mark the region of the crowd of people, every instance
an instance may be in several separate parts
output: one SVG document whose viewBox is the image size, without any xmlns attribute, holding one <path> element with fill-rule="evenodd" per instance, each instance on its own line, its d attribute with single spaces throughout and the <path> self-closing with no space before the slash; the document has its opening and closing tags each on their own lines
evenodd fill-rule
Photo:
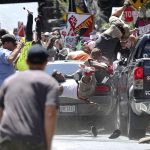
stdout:
<svg viewBox="0 0 150 150">
<path fill-rule="evenodd" d="M 109 19 L 109 28 L 104 30 L 91 33 L 91 37 L 88 41 L 81 40 L 80 35 L 76 36 L 78 40 L 76 45 L 80 44 L 80 48 L 65 47 L 64 42 L 65 39 L 58 28 L 54 29 L 50 32 L 41 32 L 41 26 L 40 17 L 36 17 L 36 31 L 32 32 L 33 20 L 33 14 L 29 12 L 27 24 L 25 30 L 25 37 L 19 37 L 17 33 L 17 29 L 15 28 L 12 35 L 5 29 L 0 29 L 0 97 L 0 147 L 4 150 L 9 150 L 13 149 L 18 150 L 22 149 L 27 150 L 50 150 L 52 138 L 54 134 L 57 111 L 59 104 L 59 94 L 65 94 L 65 85 L 70 86 L 69 90 L 75 91 L 78 90 L 78 96 L 76 92 L 73 98 L 84 99 L 88 99 L 93 93 L 95 85 L 95 79 L 94 74 L 96 69 L 100 68 L 108 72 L 110 75 L 113 74 L 113 64 L 117 59 L 119 53 L 123 59 L 128 57 L 137 42 L 138 38 L 135 34 L 137 29 L 131 30 L 129 25 L 120 18 L 125 6 L 123 6 L 120 10 L 115 12 Z M 56 71 L 53 73 L 51 77 L 43 71 L 48 61 L 54 61 L 57 60 L 78 60 L 86 62 L 81 67 L 82 74 L 78 84 L 73 81 L 72 84 L 64 83 L 65 78 L 62 74 Z M 31 45 L 26 53 L 26 62 L 28 66 L 28 70 L 20 73 L 14 74 L 16 70 L 19 70 L 16 64 L 19 59 L 26 42 L 31 42 Z M 119 136 L 115 131 L 109 138 L 115 138 Z M 56 82 L 56 79 L 59 83 L 63 83 L 61 86 Z"/>
</svg>

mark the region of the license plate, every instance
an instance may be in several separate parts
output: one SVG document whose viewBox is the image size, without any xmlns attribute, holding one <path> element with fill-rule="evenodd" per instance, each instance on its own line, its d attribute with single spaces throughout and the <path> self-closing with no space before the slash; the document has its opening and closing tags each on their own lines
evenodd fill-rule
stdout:
<svg viewBox="0 0 150 150">
<path fill-rule="evenodd" d="M 60 107 L 59 111 L 65 113 L 76 112 L 76 106 L 74 105 L 67 105 L 63 106 L 60 106 Z"/>
</svg>

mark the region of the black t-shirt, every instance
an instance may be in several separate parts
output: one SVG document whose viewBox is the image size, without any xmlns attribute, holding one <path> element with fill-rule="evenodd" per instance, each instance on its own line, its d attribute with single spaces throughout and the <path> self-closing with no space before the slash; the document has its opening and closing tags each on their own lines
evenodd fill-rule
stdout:
<svg viewBox="0 0 150 150">
<path fill-rule="evenodd" d="M 116 61 L 117 53 L 121 48 L 120 40 L 116 38 L 112 38 L 111 36 L 105 34 L 101 34 L 100 36 L 96 41 L 95 47 L 101 49 L 102 53 L 102 55 L 109 59 L 110 62 L 113 62 L 115 59 Z"/>
<path fill-rule="evenodd" d="M 9 138 L 9 139 L 22 140 L 27 140 L 31 142 L 40 143 L 45 143 L 44 128 L 44 110 L 45 106 L 50 105 L 58 106 L 58 84 L 55 79 L 54 79 L 47 74 L 43 71 L 34 70 L 34 71 L 28 70 L 30 71 L 26 71 L 18 73 L 17 73 L 11 76 L 6 80 L 4 82 L 0 90 L 0 107 L 4 107 L 3 115 L 0 126 L 0 141 Z"/>
</svg>

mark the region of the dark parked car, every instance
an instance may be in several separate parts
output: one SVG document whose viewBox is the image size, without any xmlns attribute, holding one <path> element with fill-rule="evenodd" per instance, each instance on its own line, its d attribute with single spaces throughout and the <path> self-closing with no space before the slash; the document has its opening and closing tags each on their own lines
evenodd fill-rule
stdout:
<svg viewBox="0 0 150 150">
<path fill-rule="evenodd" d="M 117 122 L 122 132 L 126 134 L 130 139 L 134 138 L 137 139 L 142 137 L 145 136 L 146 130 L 147 129 L 150 118 L 150 35 L 144 35 L 137 43 L 134 50 L 131 53 L 127 61 L 123 63 L 121 62 L 118 68 L 121 68 L 119 73 L 118 71 L 118 87 L 117 106 Z"/>
</svg>

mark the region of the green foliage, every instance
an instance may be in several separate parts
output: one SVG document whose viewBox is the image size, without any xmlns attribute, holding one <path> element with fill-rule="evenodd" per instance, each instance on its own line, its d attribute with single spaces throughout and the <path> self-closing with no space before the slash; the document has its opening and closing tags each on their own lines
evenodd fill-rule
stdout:
<svg viewBox="0 0 150 150">
<path fill-rule="evenodd" d="M 146 5 L 146 9 L 150 9 L 150 1 L 148 1 Z"/>
<path fill-rule="evenodd" d="M 68 6 L 68 0 L 64 1 L 65 0 L 48 0 L 49 6 L 51 9 L 49 13 L 50 18 L 55 18 L 59 19 L 63 17 L 61 16 L 65 15 L 63 14 L 67 12 Z"/>
</svg>

